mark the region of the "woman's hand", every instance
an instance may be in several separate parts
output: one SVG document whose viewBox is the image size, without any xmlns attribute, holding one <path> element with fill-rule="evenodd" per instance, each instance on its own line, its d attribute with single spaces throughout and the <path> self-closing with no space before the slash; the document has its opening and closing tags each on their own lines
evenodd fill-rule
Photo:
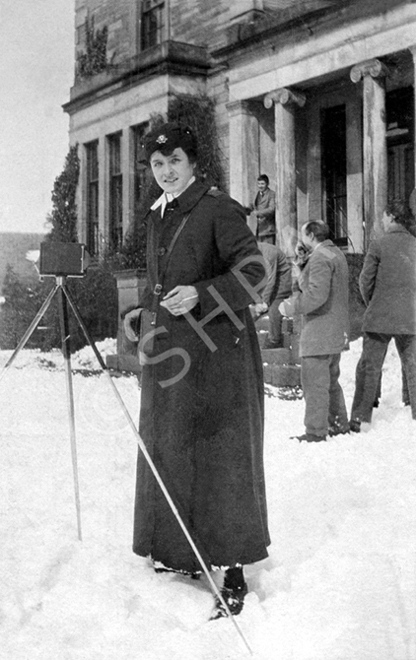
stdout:
<svg viewBox="0 0 416 660">
<path fill-rule="evenodd" d="M 126 314 L 123 321 L 123 325 L 126 336 L 129 341 L 133 342 L 137 342 L 139 339 L 138 335 L 135 332 L 132 327 L 132 323 L 139 317 L 141 313 L 143 308 L 136 308 Z"/>
<path fill-rule="evenodd" d="M 251 305 L 250 306 L 250 311 L 253 318 L 255 322 L 257 319 L 268 311 L 268 306 L 265 302 L 261 302 Z"/>
<path fill-rule="evenodd" d="M 178 285 L 166 294 L 160 303 L 160 305 L 164 307 L 172 314 L 176 316 L 181 315 L 191 310 L 198 302 L 198 294 L 196 288 L 190 285 L 186 286 L 182 285 Z"/>
</svg>

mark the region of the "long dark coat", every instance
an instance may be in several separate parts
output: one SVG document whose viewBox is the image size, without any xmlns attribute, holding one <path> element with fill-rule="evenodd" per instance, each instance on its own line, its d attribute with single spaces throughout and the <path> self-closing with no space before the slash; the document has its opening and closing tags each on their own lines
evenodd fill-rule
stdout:
<svg viewBox="0 0 416 660">
<path fill-rule="evenodd" d="M 143 368 L 140 420 L 140 432 L 148 450 L 184 521 L 208 566 L 231 566 L 259 561 L 267 556 L 268 535 L 263 462 L 263 382 L 261 358 L 255 330 L 248 307 L 253 297 L 232 270 L 246 258 L 247 262 L 240 270 L 253 288 L 264 279 L 264 270 L 254 238 L 246 223 L 243 207 L 223 193 L 209 194 L 206 185 L 194 182 L 178 199 L 178 207 L 161 221 L 159 209 L 150 213 L 148 220 L 148 285 L 141 303 L 149 309 L 153 303 L 152 290 L 166 256 L 161 256 L 185 213 L 191 214 L 175 245 L 166 271 L 161 298 L 176 285 L 194 285 L 199 293 L 199 303 L 191 312 L 193 322 L 200 322 L 200 331 L 196 330 L 185 316 L 176 317 L 160 306 L 157 313 L 157 328 L 165 328 L 156 336 L 153 356 Z M 149 556 L 171 568 L 187 571 L 200 570 L 200 566 L 177 521 L 171 511 L 143 456 L 139 450 L 137 472 L 133 551 L 140 555 Z M 217 313 L 219 305 L 229 310 Z"/>
</svg>

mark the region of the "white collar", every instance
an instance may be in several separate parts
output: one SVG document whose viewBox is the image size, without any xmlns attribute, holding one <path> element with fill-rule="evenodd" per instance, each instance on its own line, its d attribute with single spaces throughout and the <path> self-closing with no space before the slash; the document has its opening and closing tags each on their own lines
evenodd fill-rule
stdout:
<svg viewBox="0 0 416 660">
<path fill-rule="evenodd" d="M 166 205 L 174 199 L 180 196 L 195 180 L 195 176 L 192 176 L 189 180 L 184 189 L 179 192 L 173 193 L 163 193 L 154 203 L 151 207 L 152 211 L 157 209 L 157 208 L 161 207 L 161 216 L 163 217 Z"/>
</svg>

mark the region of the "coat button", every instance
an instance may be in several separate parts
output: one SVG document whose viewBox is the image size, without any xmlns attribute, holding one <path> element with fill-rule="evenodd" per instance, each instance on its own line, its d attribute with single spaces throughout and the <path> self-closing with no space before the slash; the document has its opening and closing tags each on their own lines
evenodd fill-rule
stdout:
<svg viewBox="0 0 416 660">
<path fill-rule="evenodd" d="M 158 249 L 158 255 L 160 256 L 164 256 L 165 252 L 166 254 L 166 248 L 164 247 L 162 247 Z"/>
</svg>

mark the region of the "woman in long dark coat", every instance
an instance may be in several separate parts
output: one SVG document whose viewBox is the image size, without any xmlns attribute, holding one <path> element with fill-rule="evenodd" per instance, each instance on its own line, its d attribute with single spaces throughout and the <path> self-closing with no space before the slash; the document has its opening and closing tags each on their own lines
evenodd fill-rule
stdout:
<svg viewBox="0 0 416 660">
<path fill-rule="evenodd" d="M 208 567 L 226 569 L 223 590 L 233 614 L 240 613 L 247 590 L 242 565 L 265 559 L 270 541 L 268 535 L 263 461 L 263 382 L 261 358 L 255 330 L 248 308 L 256 292 L 265 282 L 265 271 L 255 239 L 247 226 L 243 208 L 228 196 L 195 180 L 196 144 L 190 129 L 167 123 L 145 138 L 145 151 L 156 180 L 165 192 L 148 213 L 148 282 L 140 306 L 154 312 L 155 329 L 152 348 L 143 367 L 140 420 L 140 434 L 185 524 Z M 157 566 L 192 574 L 200 571 L 199 563 L 140 450 L 138 457 L 133 551 L 142 556 L 150 556 Z M 140 311 L 135 309 L 125 316 L 126 336 L 137 341 L 131 326 Z M 171 241 L 185 217 L 186 221 L 171 248 Z M 148 353 L 149 343 L 146 339 L 139 346 Z M 220 606 L 216 616 L 224 614 Z"/>
</svg>

